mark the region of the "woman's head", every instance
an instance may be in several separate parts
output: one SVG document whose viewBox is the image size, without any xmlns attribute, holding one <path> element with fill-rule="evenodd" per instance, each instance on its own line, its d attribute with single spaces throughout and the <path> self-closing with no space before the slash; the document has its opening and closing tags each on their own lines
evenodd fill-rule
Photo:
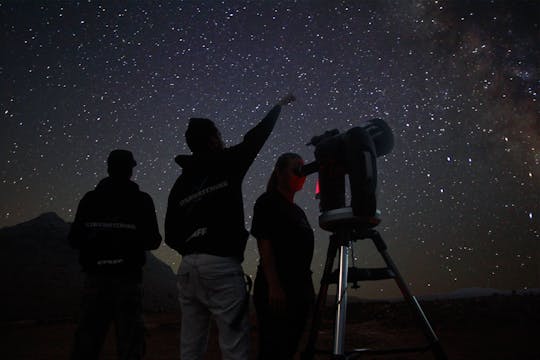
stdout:
<svg viewBox="0 0 540 360">
<path fill-rule="evenodd" d="M 300 155 L 293 153 L 285 153 L 280 156 L 277 161 L 267 186 L 267 191 L 273 191 L 279 189 L 294 193 L 302 189 L 306 178 L 300 172 L 304 162 Z"/>
</svg>

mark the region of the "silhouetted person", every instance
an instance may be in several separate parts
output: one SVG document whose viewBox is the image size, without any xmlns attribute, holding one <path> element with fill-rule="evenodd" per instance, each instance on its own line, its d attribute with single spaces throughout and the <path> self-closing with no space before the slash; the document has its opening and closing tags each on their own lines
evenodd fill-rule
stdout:
<svg viewBox="0 0 540 360">
<path fill-rule="evenodd" d="M 165 223 L 165 242 L 183 256 L 178 272 L 179 297 L 182 313 L 181 360 L 197 360 L 202 358 L 206 350 L 210 318 L 214 317 L 218 326 L 220 347 L 224 359 L 248 359 L 249 347 L 248 296 L 242 266 L 248 234 L 245 228 L 242 189 L 243 178 L 273 129 L 280 112 L 281 106 L 294 101 L 294 97 L 287 96 L 271 109 L 264 119 L 246 134 L 240 144 L 226 149 L 219 131 L 211 120 L 199 118 L 191 118 L 185 135 L 187 143 L 193 154 L 176 156 L 176 162 L 184 169 L 170 192 Z"/>
<path fill-rule="evenodd" d="M 294 194 L 304 186 L 305 176 L 299 176 L 303 161 L 298 154 L 287 153 L 279 157 L 267 186 L 267 191 L 257 199 L 254 209 L 251 233 L 257 240 L 260 255 L 260 259 L 255 282 L 254 299 L 259 327 L 259 360 L 293 359 L 314 300 L 314 290 L 310 270 L 314 246 L 314 234 L 303 210 L 294 203 Z"/>
<path fill-rule="evenodd" d="M 109 177 L 100 181 L 95 190 L 88 192 L 80 202 L 69 235 L 70 245 L 80 251 L 79 259 L 83 270 L 86 274 L 80 318 L 70 359 L 98 359 L 105 338 L 111 322 L 115 323 L 118 358 L 122 360 L 142 358 L 145 348 L 142 312 L 142 268 L 145 262 L 145 251 L 158 248 L 161 242 L 153 201 L 148 194 L 140 191 L 138 185 L 130 180 L 133 168 L 136 164 L 131 152 L 124 150 L 114 150 L 109 155 L 107 160 Z"/>
</svg>

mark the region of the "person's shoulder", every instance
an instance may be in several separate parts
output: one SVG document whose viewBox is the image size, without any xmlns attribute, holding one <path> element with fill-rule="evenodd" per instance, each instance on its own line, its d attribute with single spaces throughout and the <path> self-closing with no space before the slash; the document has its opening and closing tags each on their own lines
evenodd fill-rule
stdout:
<svg viewBox="0 0 540 360">
<path fill-rule="evenodd" d="M 85 193 L 80 200 L 78 205 L 79 209 L 80 209 L 84 211 L 92 211 L 94 210 L 92 209 L 99 208 L 100 204 L 104 201 L 103 198 L 102 194 L 98 191 L 94 189 Z"/>
<path fill-rule="evenodd" d="M 271 199 L 271 193 L 270 193 L 267 191 L 266 191 L 260 195 L 259 196 L 256 201 L 257 202 L 262 202 L 267 201 L 270 197 Z"/>
<path fill-rule="evenodd" d="M 218 161 L 234 161 L 240 156 L 241 156 L 244 149 L 244 147 L 242 143 L 238 143 L 238 144 L 228 147 L 224 148 L 221 152 L 220 157 L 216 157 L 217 162 Z"/>
<path fill-rule="evenodd" d="M 138 196 L 140 201 L 146 204 L 149 203 L 153 203 L 153 200 L 151 196 L 146 192 L 139 189 L 137 190 Z"/>
<path fill-rule="evenodd" d="M 138 192 L 140 197 L 146 200 L 152 200 L 151 194 L 150 196 L 147 192 L 146 192 L 139 190 Z"/>
<path fill-rule="evenodd" d="M 91 197 L 96 195 L 99 192 L 96 189 L 92 189 L 88 191 L 83 195 L 83 198 L 87 197 Z"/>
<path fill-rule="evenodd" d="M 268 206 L 276 203 L 277 199 L 278 200 L 275 193 L 266 191 L 258 197 L 255 204 L 259 206 Z"/>
<path fill-rule="evenodd" d="M 92 189 L 84 194 L 81 199 L 81 202 L 87 202 L 98 197 L 99 197 L 100 193 L 94 189 Z"/>
</svg>

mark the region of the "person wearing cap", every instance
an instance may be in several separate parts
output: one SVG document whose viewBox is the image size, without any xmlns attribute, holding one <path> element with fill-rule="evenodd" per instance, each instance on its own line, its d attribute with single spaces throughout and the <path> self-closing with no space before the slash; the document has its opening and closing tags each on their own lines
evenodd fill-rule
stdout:
<svg viewBox="0 0 540 360">
<path fill-rule="evenodd" d="M 130 180 L 136 163 L 131 152 L 124 150 L 113 150 L 109 155 L 107 161 L 107 169 L 109 176 L 101 180 L 95 189 L 85 194 L 80 202 L 68 236 L 69 243 L 74 248 L 79 250 L 79 261 L 85 274 L 85 279 L 80 316 L 70 359 L 98 359 L 110 324 L 115 322 L 117 351 L 119 359 L 141 359 L 144 354 L 145 345 L 142 312 L 142 269 L 145 262 L 145 251 L 159 248 L 162 239 L 159 230 L 153 200 L 147 193 L 140 191 L 138 185 Z"/>
<path fill-rule="evenodd" d="M 224 360 L 249 359 L 249 349 L 248 294 L 242 266 L 247 239 L 249 234 L 245 228 L 242 189 L 243 178 L 272 131 L 283 106 L 295 100 L 294 96 L 288 95 L 278 102 L 261 121 L 245 135 L 242 142 L 229 148 L 225 147 L 219 131 L 211 120 L 202 118 L 191 118 L 185 134 L 187 144 L 193 154 L 176 156 L 175 160 L 182 168 L 182 172 L 172 188 L 169 198 L 165 223 L 165 243 L 183 256 L 178 272 L 179 298 L 182 312 L 181 353 L 181 360 L 198 360 L 203 358 L 208 340 L 210 319 L 215 318 L 218 329 L 220 349 Z"/>
</svg>

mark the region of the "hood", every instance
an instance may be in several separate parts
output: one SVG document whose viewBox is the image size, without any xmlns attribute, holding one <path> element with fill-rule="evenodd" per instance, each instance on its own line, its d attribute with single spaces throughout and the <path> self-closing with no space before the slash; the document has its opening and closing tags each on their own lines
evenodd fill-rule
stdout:
<svg viewBox="0 0 540 360">
<path fill-rule="evenodd" d="M 188 168 L 195 166 L 196 161 L 195 160 L 193 155 L 179 155 L 175 157 L 175 161 L 179 166 L 183 168 L 183 169 Z"/>
<path fill-rule="evenodd" d="M 128 179 L 116 179 L 108 177 L 101 180 L 96 187 L 96 191 L 109 191 L 120 192 L 139 191 L 139 186 L 134 182 Z"/>
<path fill-rule="evenodd" d="M 188 169 L 193 170 L 199 169 L 203 169 L 207 168 L 211 164 L 215 164 L 220 162 L 223 155 L 227 152 L 227 148 L 216 152 L 196 154 L 197 155 L 179 155 L 175 157 L 175 162 L 184 170 Z"/>
</svg>

